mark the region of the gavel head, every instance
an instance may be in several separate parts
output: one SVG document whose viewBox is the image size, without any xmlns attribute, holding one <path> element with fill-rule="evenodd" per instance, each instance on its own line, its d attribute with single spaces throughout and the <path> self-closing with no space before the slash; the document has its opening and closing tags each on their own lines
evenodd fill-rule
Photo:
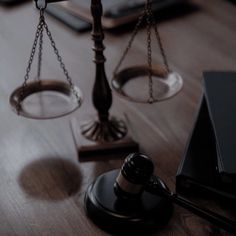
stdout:
<svg viewBox="0 0 236 236">
<path fill-rule="evenodd" d="M 137 153 L 133 153 L 129 155 L 128 155 L 116 179 L 114 186 L 114 191 L 116 195 L 119 199 L 138 199 L 141 195 L 144 190 L 144 188 L 146 184 L 149 180 L 152 175 L 154 170 L 154 166 L 152 160 L 147 156 L 143 154 Z"/>
</svg>

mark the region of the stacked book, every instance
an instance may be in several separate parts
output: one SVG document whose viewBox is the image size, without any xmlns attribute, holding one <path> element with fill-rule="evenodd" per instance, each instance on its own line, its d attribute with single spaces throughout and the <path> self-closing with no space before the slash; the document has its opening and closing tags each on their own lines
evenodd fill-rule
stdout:
<svg viewBox="0 0 236 236">
<path fill-rule="evenodd" d="M 204 72 L 204 93 L 194 127 L 189 139 L 184 156 L 178 170 L 176 178 L 176 191 L 179 193 L 188 193 L 202 195 L 210 195 L 211 197 L 218 198 L 235 202 L 236 198 L 236 101 L 236 72 Z"/>
</svg>

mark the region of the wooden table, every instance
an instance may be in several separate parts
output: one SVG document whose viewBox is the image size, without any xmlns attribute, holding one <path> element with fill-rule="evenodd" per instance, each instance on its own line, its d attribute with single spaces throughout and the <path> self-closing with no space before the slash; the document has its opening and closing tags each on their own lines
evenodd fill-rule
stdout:
<svg viewBox="0 0 236 236">
<path fill-rule="evenodd" d="M 48 22 L 60 51 L 74 81 L 83 91 L 85 99 L 82 108 L 77 112 L 65 118 L 43 121 L 31 120 L 18 117 L 12 112 L 8 102 L 9 94 L 22 83 L 33 39 L 38 16 L 31 2 L 12 8 L 0 7 L 0 74 L 1 78 L 0 87 L 0 236 L 17 235 L 23 236 L 30 235 L 108 235 L 93 224 L 86 216 L 84 210 L 83 200 L 86 189 L 96 176 L 104 172 L 121 166 L 123 159 L 112 159 L 87 162 L 79 162 L 70 126 L 71 119 L 76 119 L 80 122 L 95 114 L 91 99 L 91 93 L 94 80 L 94 70 L 92 44 L 89 33 L 77 34 L 49 16 Z M 175 97 L 167 101 L 151 105 L 135 104 L 118 99 L 115 95 L 111 112 L 122 117 L 125 113 L 128 118 L 128 124 L 133 137 L 140 145 L 141 150 L 153 158 L 156 166 L 155 172 L 173 189 L 175 185 L 175 175 L 196 115 L 198 105 L 202 92 L 202 70 L 235 70 L 236 62 L 236 7 L 229 2 L 221 0 L 194 0 L 199 10 L 160 23 L 160 30 L 171 68 L 179 72 L 184 80 L 183 90 Z M 228 233 L 195 216 L 187 211 L 176 206 L 173 216 L 167 227 L 153 235 L 229 235 Z M 131 32 L 125 32 L 117 34 L 106 32 L 105 44 L 106 48 L 105 55 L 108 59 L 106 65 L 107 75 L 110 80 L 114 68 L 122 50 L 129 38 Z M 52 78 L 63 77 L 50 47 L 45 45 L 43 63 L 44 69 L 43 74 L 45 78 Z M 146 47 L 144 42 L 145 30 L 141 29 L 126 62 L 128 66 L 134 63 L 143 63 Z M 154 52 L 152 61 L 157 62 L 161 58 L 159 52 Z M 211 207 L 211 200 L 204 203 Z M 213 208 L 221 211 L 219 206 Z"/>
</svg>

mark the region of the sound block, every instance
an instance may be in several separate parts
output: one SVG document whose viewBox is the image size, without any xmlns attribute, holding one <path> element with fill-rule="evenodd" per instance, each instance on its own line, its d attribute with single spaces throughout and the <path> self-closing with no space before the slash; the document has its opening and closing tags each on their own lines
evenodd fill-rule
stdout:
<svg viewBox="0 0 236 236">
<path fill-rule="evenodd" d="M 129 135 L 128 133 L 125 138 L 123 138 L 117 141 L 111 142 L 97 142 L 86 139 L 80 132 L 80 128 L 76 120 L 72 120 L 70 124 L 71 125 L 71 129 L 76 147 L 77 147 L 79 160 L 82 161 L 87 161 L 102 160 L 116 158 L 123 158 L 127 156 L 128 154 L 139 151 L 139 146 L 137 142 L 133 141 Z"/>
<path fill-rule="evenodd" d="M 85 207 L 88 217 L 97 225 L 102 229 L 111 233 L 126 235 L 125 234 L 143 235 L 143 233 L 151 232 L 166 225 L 172 215 L 173 207 L 170 201 L 145 191 L 139 199 L 135 200 L 122 200 L 117 198 L 114 192 L 113 186 L 120 170 L 114 170 L 109 172 L 108 172 L 101 175 L 89 186 L 85 195 Z"/>
</svg>

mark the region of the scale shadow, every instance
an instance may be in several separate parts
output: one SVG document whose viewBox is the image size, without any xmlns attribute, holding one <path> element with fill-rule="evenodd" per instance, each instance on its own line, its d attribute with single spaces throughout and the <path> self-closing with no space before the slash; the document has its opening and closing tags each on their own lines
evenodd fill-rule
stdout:
<svg viewBox="0 0 236 236">
<path fill-rule="evenodd" d="M 32 162 L 23 168 L 18 177 L 18 182 L 22 190 L 29 196 L 38 199 L 52 201 L 58 201 L 72 196 L 77 193 L 80 188 L 82 175 L 79 170 L 73 162 L 60 158 L 51 157 L 47 157 Z"/>
</svg>

